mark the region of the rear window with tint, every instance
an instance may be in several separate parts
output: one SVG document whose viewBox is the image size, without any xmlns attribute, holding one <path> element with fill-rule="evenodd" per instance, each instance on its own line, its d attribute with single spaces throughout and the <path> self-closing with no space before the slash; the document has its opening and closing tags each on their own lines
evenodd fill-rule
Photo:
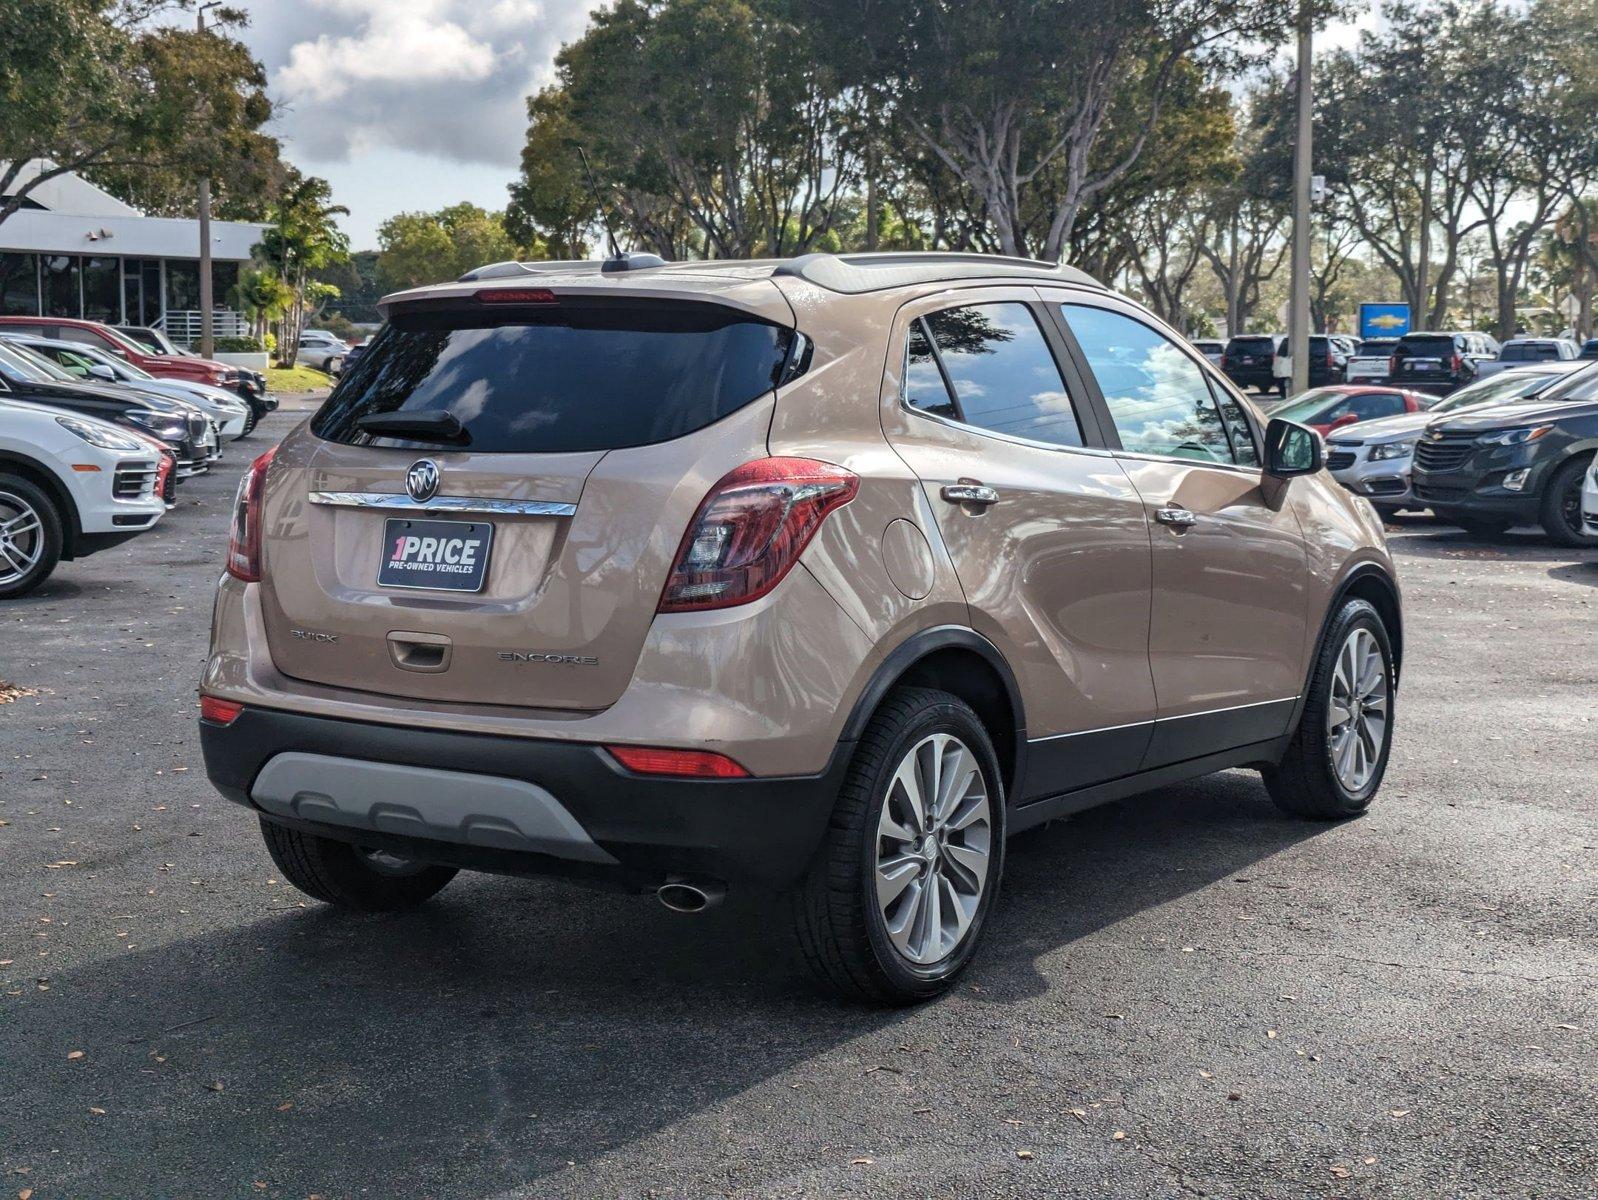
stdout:
<svg viewBox="0 0 1598 1200">
<path fill-rule="evenodd" d="M 1231 339 L 1227 346 L 1227 353 L 1256 354 L 1274 354 L 1275 346 L 1275 339 L 1267 336 L 1256 336 L 1252 337 L 1236 337 Z"/>
<path fill-rule="evenodd" d="M 1450 358 L 1457 352 L 1453 337 L 1426 337 L 1411 339 L 1406 338 L 1400 341 L 1394 353 L 1401 357 L 1442 358 Z"/>
<path fill-rule="evenodd" d="M 1367 340 L 1360 343 L 1357 353 L 1362 357 L 1390 356 L 1397 343 L 1393 340 Z"/>
<path fill-rule="evenodd" d="M 793 331 L 749 318 L 727 306 L 687 302 L 645 304 L 560 304 L 537 308 L 432 310 L 397 313 L 343 377 L 312 423 L 312 432 L 325 439 L 355 445 L 424 446 L 437 444 L 362 432 L 356 422 L 368 414 L 450 411 L 470 437 L 465 447 L 477 452 L 550 453 L 618 449 L 667 441 L 710 425 L 773 389 L 786 361 Z"/>
<path fill-rule="evenodd" d="M 1555 361 L 1559 359 L 1558 347 L 1551 344 L 1520 344 L 1505 346 L 1500 353 L 1500 360 L 1507 362 Z"/>
</svg>

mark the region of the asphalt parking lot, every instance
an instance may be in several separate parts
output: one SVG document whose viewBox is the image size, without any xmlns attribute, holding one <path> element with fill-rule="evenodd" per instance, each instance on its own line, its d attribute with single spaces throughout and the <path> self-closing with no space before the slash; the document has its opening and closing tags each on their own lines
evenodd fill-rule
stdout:
<svg viewBox="0 0 1598 1200">
<path fill-rule="evenodd" d="M 198 754 L 194 695 L 234 485 L 247 460 L 300 418 L 276 413 L 210 477 L 190 483 L 157 532 L 59 572 L 33 596 L 0 607 L 0 677 L 25 691 L 0 711 L 0 1198 L 546 1196 L 1590 1197 L 1598 1193 L 1598 553 L 1552 549 L 1530 530 L 1490 544 L 1417 520 L 1393 533 L 1408 609 L 1408 646 L 1391 770 L 1373 812 L 1346 825 L 1308 825 L 1277 814 L 1254 775 L 1236 771 L 1113 805 L 1017 838 L 988 943 L 954 995 L 917 1009 L 883 1013 L 816 995 L 791 958 L 779 910 L 741 897 L 702 917 L 676 917 L 654 902 L 548 882 L 465 876 L 416 914 L 344 917 L 302 900 L 278 879 L 246 812 L 212 795 Z"/>
</svg>

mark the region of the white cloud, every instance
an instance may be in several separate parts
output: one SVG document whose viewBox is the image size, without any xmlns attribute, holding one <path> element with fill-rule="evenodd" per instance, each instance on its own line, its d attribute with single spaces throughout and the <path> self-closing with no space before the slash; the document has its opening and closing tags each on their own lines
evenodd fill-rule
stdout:
<svg viewBox="0 0 1598 1200">
<path fill-rule="evenodd" d="M 378 82 L 426 86 L 443 81 L 480 81 L 491 75 L 496 67 L 494 47 L 474 39 L 457 23 L 437 17 L 438 4 L 421 4 L 389 19 L 380 21 L 374 13 L 367 27 L 355 36 L 320 35 L 313 41 L 292 46 L 288 64 L 277 73 L 276 82 L 289 102 L 325 103 L 343 98 L 352 91 Z"/>
<path fill-rule="evenodd" d="M 525 127 L 525 98 L 550 78 L 553 58 L 562 43 L 580 35 L 597 0 L 255 0 L 248 40 L 267 66 L 282 114 L 278 126 L 292 153 L 320 163 L 337 163 L 381 148 L 413 152 L 456 163 L 498 165 L 513 175 Z"/>
</svg>

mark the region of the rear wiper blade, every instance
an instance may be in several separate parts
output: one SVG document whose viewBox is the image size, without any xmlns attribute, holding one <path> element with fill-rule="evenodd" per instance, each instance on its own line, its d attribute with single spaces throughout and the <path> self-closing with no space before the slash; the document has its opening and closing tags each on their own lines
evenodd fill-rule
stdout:
<svg viewBox="0 0 1598 1200">
<path fill-rule="evenodd" d="M 404 438 L 467 445 L 471 440 L 470 433 L 453 413 L 443 410 L 432 411 L 377 413 L 365 415 L 355 420 L 356 427 L 366 433 L 381 437 Z"/>
</svg>

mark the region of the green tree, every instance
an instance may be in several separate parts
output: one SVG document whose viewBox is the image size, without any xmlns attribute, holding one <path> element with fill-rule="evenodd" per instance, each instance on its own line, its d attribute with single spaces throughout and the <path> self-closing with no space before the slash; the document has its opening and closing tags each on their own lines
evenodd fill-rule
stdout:
<svg viewBox="0 0 1598 1200">
<path fill-rule="evenodd" d="M 260 267 L 251 267 L 241 272 L 232 299 L 238 309 L 251 323 L 253 338 L 264 343 L 269 325 L 282 319 L 294 300 L 293 289 L 274 269 Z"/>
<path fill-rule="evenodd" d="M 839 47 L 851 83 L 872 93 L 969 193 L 1001 252 L 1058 260 L 1074 242 L 1077 223 L 1092 204 L 1127 177 L 1154 141 L 1168 95 L 1185 62 L 1219 74 L 1249 61 L 1240 47 L 1279 42 L 1301 7 L 1295 0 L 988 0 L 956 5 L 936 0 L 807 0 L 803 7 L 827 28 L 857 30 L 856 38 Z M 1332 5 L 1314 3 L 1313 15 L 1321 18 Z"/>
<path fill-rule="evenodd" d="M 337 225 L 336 216 L 348 214 L 348 209 L 331 203 L 331 187 L 322 178 L 294 176 L 272 209 L 272 220 L 256 252 L 289 288 L 292 297 L 279 321 L 278 356 L 281 365 L 292 367 L 296 361 L 300 336 L 308 313 L 337 294 L 337 288 L 317 282 L 315 275 L 349 258 L 348 239 Z"/>
<path fill-rule="evenodd" d="M 531 99 L 522 176 L 512 188 L 512 228 L 541 233 L 553 246 L 573 247 L 597 220 L 618 222 L 640 245 L 668 257 L 786 255 L 810 249 L 834 227 L 860 170 L 857 113 L 816 41 L 817 29 L 793 18 L 783 0 L 620 0 L 613 8 L 597 11 L 586 33 L 557 56 L 557 82 Z M 598 185 L 591 189 L 577 151 L 586 151 Z"/>
<path fill-rule="evenodd" d="M 401 213 L 384 222 L 377 231 L 380 248 L 377 264 L 378 277 L 384 290 L 396 290 L 453 279 L 476 267 L 516 257 L 518 247 L 506 229 L 503 213 L 491 213 L 471 203 L 459 203 L 434 213 Z"/>
<path fill-rule="evenodd" d="M 66 172 L 80 172 L 155 212 L 186 211 L 194 180 L 205 175 L 219 182 L 220 213 L 255 211 L 281 174 L 276 141 L 262 131 L 272 115 L 264 69 L 228 31 L 244 25 L 240 11 L 226 8 L 211 14 L 216 31 L 206 34 L 149 22 L 150 17 L 189 7 L 188 0 L 5 0 L 0 5 L 0 196 L 0 223 L 16 212 L 39 185 Z M 29 176 L 24 169 L 37 159 L 49 162 L 43 171 Z"/>
</svg>

